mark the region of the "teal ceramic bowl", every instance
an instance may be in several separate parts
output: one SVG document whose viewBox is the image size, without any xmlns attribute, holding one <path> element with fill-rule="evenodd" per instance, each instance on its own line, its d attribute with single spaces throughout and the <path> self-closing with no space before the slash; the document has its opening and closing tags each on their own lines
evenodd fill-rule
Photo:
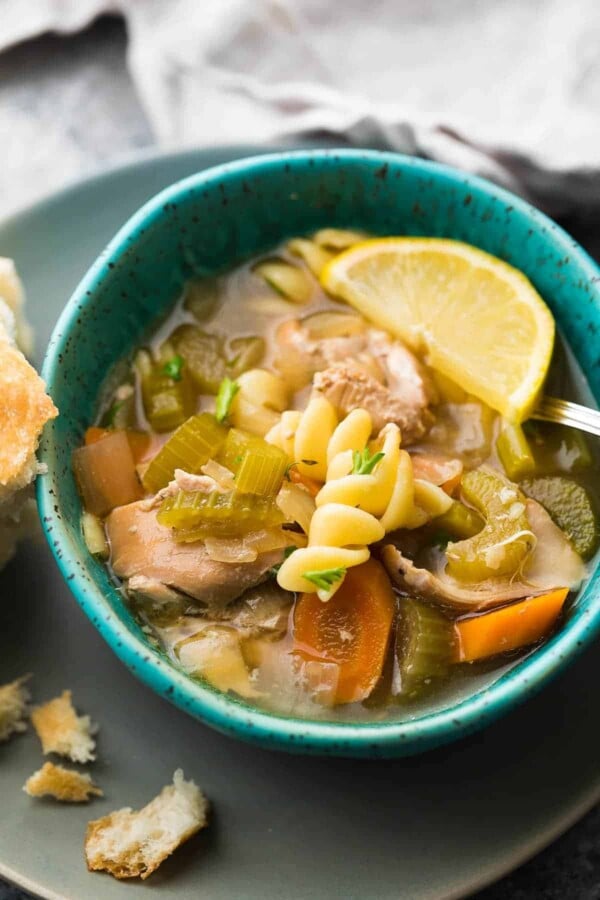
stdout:
<svg viewBox="0 0 600 900">
<path fill-rule="evenodd" d="M 151 646 L 102 566 L 88 554 L 79 527 L 81 508 L 70 465 L 71 454 L 93 416 L 100 386 L 114 362 L 130 353 L 171 304 L 188 276 L 226 268 L 246 257 L 268 250 L 287 236 L 303 234 L 324 226 L 353 227 L 376 233 L 442 236 L 464 240 L 506 260 L 524 271 L 550 305 L 589 382 L 593 395 L 600 397 L 600 356 L 596 334 L 600 324 L 600 271 L 582 249 L 554 223 L 526 203 L 490 183 L 432 163 L 396 155 L 346 150 L 291 152 L 248 159 L 221 166 L 183 180 L 153 198 L 127 222 L 85 276 L 58 321 L 47 352 L 43 373 L 60 415 L 47 429 L 40 452 L 48 472 L 38 480 L 39 508 L 46 535 L 64 577 L 85 613 L 129 669 L 158 693 L 206 723 L 237 738 L 288 751 L 364 757 L 386 757 L 413 754 L 450 741 L 482 727 L 527 698 L 561 670 L 600 629 L 598 573 L 592 573 L 559 634 L 490 684 L 408 720 L 350 724 L 297 719 L 267 713 L 184 676 Z"/>
</svg>

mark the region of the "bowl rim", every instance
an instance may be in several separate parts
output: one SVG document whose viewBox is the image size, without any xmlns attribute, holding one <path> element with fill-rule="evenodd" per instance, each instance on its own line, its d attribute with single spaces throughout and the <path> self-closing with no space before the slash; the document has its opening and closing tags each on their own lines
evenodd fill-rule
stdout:
<svg viewBox="0 0 600 900">
<path fill-rule="evenodd" d="M 449 742 L 473 732 L 526 700 L 565 668 L 600 632 L 600 605 L 578 611 L 552 639 L 486 687 L 461 699 L 457 704 L 402 721 L 362 722 L 354 723 L 298 718 L 263 710 L 190 678 L 154 652 L 121 621 L 89 571 L 89 560 L 83 558 L 56 511 L 52 477 L 56 471 L 53 442 L 47 429 L 40 444 L 40 461 L 47 466 L 47 473 L 37 478 L 36 494 L 43 530 L 63 578 L 77 601 L 112 649 L 133 674 L 182 709 L 223 732 L 244 740 L 293 752 L 367 756 L 408 755 Z M 298 161 L 366 163 L 409 168 L 419 174 L 461 185 L 510 205 L 547 233 L 567 253 L 574 256 L 591 281 L 600 282 L 600 267 L 568 233 L 530 203 L 485 179 L 442 164 L 393 152 L 336 148 L 330 149 L 287 150 L 255 155 L 205 169 L 172 184 L 153 196 L 126 221 L 82 278 L 57 320 L 47 348 L 41 373 L 51 394 L 62 351 L 82 307 L 93 303 L 95 291 L 113 263 L 136 239 L 139 232 L 164 215 L 164 205 L 178 200 L 188 189 L 203 187 L 238 173 L 261 174 L 274 165 Z M 578 598 L 591 600 L 596 579 L 593 571 Z M 600 285 L 594 291 L 600 312 Z"/>
</svg>

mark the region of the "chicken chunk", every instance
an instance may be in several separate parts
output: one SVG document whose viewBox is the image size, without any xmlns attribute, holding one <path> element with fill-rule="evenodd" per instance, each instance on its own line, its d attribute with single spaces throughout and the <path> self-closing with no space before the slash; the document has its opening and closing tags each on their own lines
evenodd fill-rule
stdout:
<svg viewBox="0 0 600 900">
<path fill-rule="evenodd" d="M 116 575 L 124 580 L 137 579 L 132 583 L 139 586 L 139 576 L 144 576 L 144 594 L 152 598 L 152 583 L 156 585 L 157 592 L 164 596 L 164 586 L 180 592 L 211 608 L 221 608 L 240 596 L 243 592 L 265 580 L 271 568 L 282 560 L 284 551 L 278 550 L 260 554 L 253 563 L 229 564 L 211 560 L 202 543 L 178 543 L 172 538 L 170 530 L 157 523 L 156 512 L 146 507 L 143 500 L 114 509 L 107 519 L 107 532 L 111 549 L 111 564 Z"/>
<path fill-rule="evenodd" d="M 433 420 L 431 413 L 425 404 L 416 399 L 410 391 L 407 397 L 400 391 L 392 391 L 352 363 L 340 363 L 316 374 L 313 381 L 314 387 L 324 395 L 336 408 L 342 416 L 355 409 L 364 407 L 371 415 L 374 432 L 379 432 L 387 423 L 395 423 L 400 429 L 404 446 L 413 443 L 424 435 Z"/>
<path fill-rule="evenodd" d="M 509 601 L 533 595 L 537 592 L 532 587 L 519 582 L 502 581 L 494 582 L 485 582 L 473 587 L 465 587 L 442 572 L 436 573 L 417 566 L 393 545 L 387 545 L 382 551 L 382 560 L 393 582 L 409 594 L 415 594 L 426 599 L 461 612 L 478 611 L 498 606 Z"/>
<path fill-rule="evenodd" d="M 383 382 L 384 374 L 374 358 L 368 351 L 368 337 L 366 333 L 316 339 L 311 337 L 306 327 L 297 319 L 292 319 L 281 324 L 277 330 L 276 339 L 280 350 L 275 359 L 275 366 L 295 390 L 305 387 L 316 373 L 328 367 L 350 359 Z"/>
<path fill-rule="evenodd" d="M 388 572 L 395 583 L 408 592 L 464 612 L 488 609 L 510 601 L 539 594 L 560 587 L 576 588 L 585 577 L 586 571 L 583 562 L 564 534 L 552 521 L 545 509 L 538 502 L 527 499 L 527 515 L 531 529 L 538 542 L 518 579 L 491 579 L 472 586 L 465 586 L 446 574 L 443 568 L 438 571 L 431 571 L 417 566 L 393 545 L 386 546 L 383 551 L 382 558 Z"/>
<path fill-rule="evenodd" d="M 373 328 L 365 328 L 364 332 L 319 339 L 311 337 L 308 327 L 296 318 L 283 323 L 276 332 L 280 350 L 275 363 L 284 377 L 297 389 L 306 386 L 314 376 L 314 383 L 343 414 L 360 406 L 369 410 L 374 422 L 374 430 L 379 431 L 386 423 L 393 422 L 400 426 L 404 444 L 414 442 L 426 432 L 434 420 L 428 407 L 435 399 L 435 390 L 423 366 L 402 342 L 391 340 L 386 333 Z"/>
</svg>

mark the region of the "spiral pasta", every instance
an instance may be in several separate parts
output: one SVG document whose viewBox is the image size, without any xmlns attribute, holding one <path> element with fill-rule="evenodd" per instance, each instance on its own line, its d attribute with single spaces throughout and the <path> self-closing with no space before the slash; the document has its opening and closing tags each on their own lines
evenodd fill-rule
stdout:
<svg viewBox="0 0 600 900">
<path fill-rule="evenodd" d="M 402 527 L 417 527 L 429 517 L 415 502 L 420 490 L 414 478 L 410 456 L 400 448 L 400 431 L 396 425 L 390 423 L 371 441 L 372 421 L 366 409 L 355 409 L 339 422 L 335 409 L 325 398 L 317 394 L 311 398 L 304 412 L 286 411 L 265 438 L 287 452 L 301 475 L 324 484 L 315 497 L 316 508 L 308 526 L 308 546 L 297 550 L 284 561 L 278 572 L 278 582 L 285 589 L 298 592 L 316 592 L 325 601 L 341 586 L 347 568 L 363 563 L 370 557 L 369 545 L 382 539 L 386 532 Z M 356 455 L 366 463 L 363 472 L 357 463 Z M 431 504 L 435 500 L 423 489 Z"/>
</svg>

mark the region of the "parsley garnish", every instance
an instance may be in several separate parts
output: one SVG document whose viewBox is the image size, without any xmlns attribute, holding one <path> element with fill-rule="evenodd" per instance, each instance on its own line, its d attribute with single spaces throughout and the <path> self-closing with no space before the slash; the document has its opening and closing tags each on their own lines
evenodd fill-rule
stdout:
<svg viewBox="0 0 600 900">
<path fill-rule="evenodd" d="M 335 583 L 344 578 L 346 571 L 346 567 L 339 567 L 338 568 L 310 571 L 304 572 L 303 577 L 315 585 L 320 590 L 329 592 Z"/>
<path fill-rule="evenodd" d="M 350 474 L 368 475 L 372 473 L 375 467 L 384 456 L 384 452 L 378 452 L 373 455 L 367 446 L 363 451 L 353 450 L 353 466 Z"/>
<path fill-rule="evenodd" d="M 228 416 L 232 402 L 239 390 L 239 385 L 237 382 L 225 377 L 220 384 L 216 398 L 216 403 L 215 416 L 218 422 L 223 423 Z"/>
<path fill-rule="evenodd" d="M 174 381 L 179 382 L 182 378 L 182 369 L 185 361 L 181 355 L 176 355 L 165 363 L 162 369 L 162 373 L 170 378 Z"/>
</svg>

